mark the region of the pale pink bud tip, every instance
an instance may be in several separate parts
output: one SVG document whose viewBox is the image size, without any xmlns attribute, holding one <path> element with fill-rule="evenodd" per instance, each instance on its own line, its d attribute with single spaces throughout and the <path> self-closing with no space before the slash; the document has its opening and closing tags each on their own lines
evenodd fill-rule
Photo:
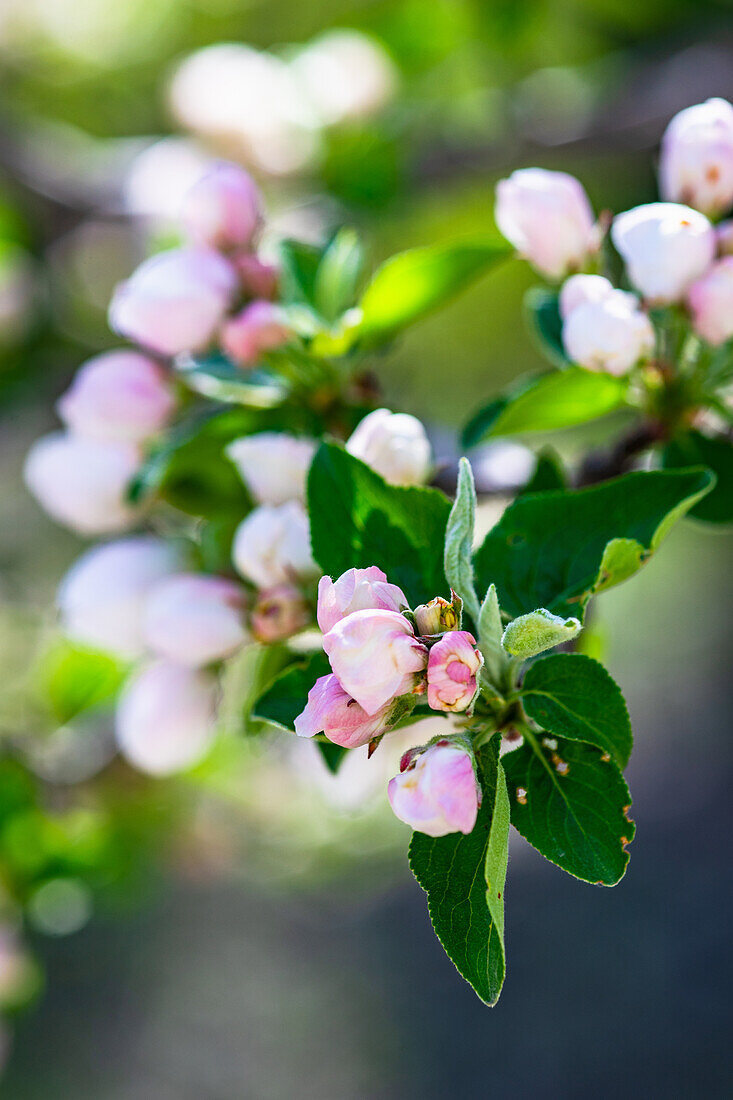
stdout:
<svg viewBox="0 0 733 1100">
<path fill-rule="evenodd" d="M 427 674 L 428 690 L 428 703 L 433 709 L 447 711 L 462 711 L 467 709 L 475 696 L 477 688 L 476 676 L 482 664 L 482 659 L 472 635 L 465 631 L 453 631 L 447 633 L 430 649 Z"/>
<path fill-rule="evenodd" d="M 733 106 L 724 99 L 714 98 L 684 109 L 672 118 L 663 137 L 660 162 L 660 188 L 664 199 L 685 203 L 711 216 L 717 216 L 727 211 L 733 204 Z"/>
<path fill-rule="evenodd" d="M 429 479 L 432 462 L 432 452 L 424 427 L 418 419 L 408 414 L 396 414 L 387 409 L 376 409 L 362 419 L 346 444 L 346 450 L 379 474 L 390 484 L 407 486 L 423 484 Z"/>
<path fill-rule="evenodd" d="M 164 372 L 154 361 L 137 352 L 121 350 L 102 354 L 87 361 L 77 372 L 71 386 L 59 400 L 57 408 L 60 417 L 76 434 L 103 441 L 141 442 L 156 434 L 166 425 L 175 408 L 175 399 Z"/>
<path fill-rule="evenodd" d="M 249 247 L 262 221 L 262 199 L 258 188 L 248 173 L 242 168 L 234 164 L 222 162 L 197 181 L 186 194 L 183 201 L 182 218 L 187 233 L 195 242 L 215 248 L 227 249 Z"/>
<path fill-rule="evenodd" d="M 430 746 L 424 751 L 415 750 L 404 771 L 388 783 L 388 798 L 396 816 L 417 831 L 436 837 L 455 832 L 470 833 L 475 825 L 481 798 L 481 793 L 475 774 L 473 757 L 467 748 L 446 739 Z"/>
<path fill-rule="evenodd" d="M 260 260 L 255 254 L 245 253 L 232 258 L 240 277 L 243 289 L 249 298 L 273 300 L 277 295 L 280 273 L 278 267 Z"/>
<path fill-rule="evenodd" d="M 261 642 L 270 644 L 290 637 L 305 628 L 311 621 L 312 613 L 308 603 L 297 588 L 287 585 L 282 585 L 259 592 L 251 613 L 251 626 L 254 637 Z"/>
<path fill-rule="evenodd" d="M 245 593 L 242 586 L 226 578 L 188 573 L 169 577 L 157 583 L 148 596 L 143 625 L 145 640 L 149 648 L 158 655 L 189 667 L 200 667 L 229 656 L 247 640 L 244 624 Z"/>
<path fill-rule="evenodd" d="M 693 325 L 698 335 L 713 345 L 721 344 L 733 336 L 733 256 L 725 256 L 713 265 L 703 277 L 693 284 L 689 291 L 687 300 L 693 319 Z"/>
<path fill-rule="evenodd" d="M 319 571 L 311 555 L 308 517 L 302 505 L 295 500 L 278 506 L 263 505 L 254 509 L 236 529 L 233 546 L 233 562 L 239 574 L 263 590 L 316 577 Z"/>
<path fill-rule="evenodd" d="M 319 627 L 324 634 L 333 628 L 341 619 L 358 610 L 378 609 L 400 611 L 408 607 L 407 599 L 399 587 L 388 582 L 385 574 L 376 565 L 362 569 L 353 568 L 344 573 L 335 581 L 325 575 L 319 582 L 317 618 Z"/>
<path fill-rule="evenodd" d="M 332 742 L 346 748 L 353 748 L 363 746 L 388 729 L 388 717 L 391 707 L 388 703 L 370 716 L 343 688 L 335 675 L 329 674 L 318 679 L 308 695 L 308 701 L 304 710 L 295 720 L 295 731 L 298 736 L 311 737 L 322 732 Z"/>
<path fill-rule="evenodd" d="M 224 324 L 221 335 L 221 341 L 224 352 L 234 361 L 245 366 L 251 366 L 257 363 L 265 352 L 273 350 L 288 342 L 292 332 L 285 322 L 283 310 L 271 302 L 263 299 L 257 299 L 249 304 L 239 313 Z"/>
</svg>

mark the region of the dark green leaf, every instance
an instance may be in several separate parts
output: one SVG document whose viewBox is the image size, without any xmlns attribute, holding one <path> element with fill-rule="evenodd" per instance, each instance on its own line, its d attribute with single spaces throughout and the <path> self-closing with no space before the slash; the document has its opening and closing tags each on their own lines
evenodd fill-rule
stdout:
<svg viewBox="0 0 733 1100">
<path fill-rule="evenodd" d="M 546 449 L 537 456 L 537 463 L 533 475 L 522 490 L 520 495 L 567 488 L 567 482 L 560 458 L 553 450 Z"/>
<path fill-rule="evenodd" d="M 417 881 L 427 894 L 429 913 L 437 936 L 454 965 L 485 1003 L 493 1006 L 499 998 L 505 973 L 504 928 L 504 889 L 508 852 L 509 804 L 503 771 L 498 759 L 498 735 L 478 753 L 483 797 L 476 824 L 471 834 L 453 833 L 436 839 L 415 831 L 410 844 L 409 863 Z"/>
<path fill-rule="evenodd" d="M 276 644 L 269 645 L 251 644 L 242 648 L 236 655 L 225 662 L 222 678 L 222 698 L 219 709 L 219 720 L 221 727 L 235 734 L 243 734 L 258 732 L 259 718 L 254 712 L 258 703 L 275 681 L 298 663 L 302 665 L 304 659 L 297 656 L 284 645 Z"/>
<path fill-rule="evenodd" d="M 322 757 L 327 768 L 332 774 L 336 774 L 348 750 L 329 741 L 316 741 L 317 747 Z"/>
<path fill-rule="evenodd" d="M 514 617 L 542 606 L 559 615 L 580 617 L 591 595 L 623 581 L 635 573 L 653 553 L 674 523 L 708 491 L 714 479 L 706 470 L 697 468 L 683 471 L 636 472 L 591 488 L 572 491 L 551 491 L 523 496 L 507 509 L 475 555 L 476 590 L 485 590 L 491 582 L 496 584 L 502 610 Z"/>
<path fill-rule="evenodd" d="M 569 873 L 589 883 L 612 886 L 623 877 L 629 858 L 625 847 L 634 837 L 635 825 L 625 816 L 631 801 L 628 788 L 618 767 L 608 754 L 590 745 L 541 734 L 503 757 L 511 808 L 511 822 L 524 838 L 545 857 Z"/>
<path fill-rule="evenodd" d="M 313 552 L 316 560 L 326 574 L 337 577 L 350 568 L 378 565 L 392 582 L 401 586 L 411 606 L 448 592 L 443 569 L 443 547 L 450 504 L 438 490 L 417 487 L 403 488 L 389 485 L 377 474 L 336 444 L 328 443 L 320 447 L 311 466 L 308 484 L 308 501 Z"/>
<path fill-rule="evenodd" d="M 275 679 L 253 705 L 253 717 L 265 720 L 293 733 L 295 719 L 303 710 L 306 704 L 308 693 L 318 678 L 330 673 L 331 669 L 326 656 L 321 650 L 296 662 Z"/>
<path fill-rule="evenodd" d="M 702 521 L 717 524 L 733 524 L 733 444 L 727 438 L 711 438 L 694 431 L 690 431 L 671 442 L 663 452 L 663 465 L 667 468 L 688 467 L 692 465 L 704 465 L 716 474 L 716 482 L 713 490 L 690 510 L 690 515 Z"/>
<path fill-rule="evenodd" d="M 556 366 L 563 367 L 568 365 L 569 361 L 566 355 L 562 339 L 562 330 L 563 324 L 559 309 L 559 294 L 546 288 L 537 287 L 529 290 L 525 295 L 524 306 L 530 332 L 541 353 Z"/>
<path fill-rule="evenodd" d="M 610 754 L 623 769 L 628 761 L 632 746 L 632 732 L 628 712 L 620 689 L 605 668 L 595 660 L 580 654 L 554 654 L 538 661 L 529 667 L 521 690 L 525 711 L 542 729 L 569 739 L 587 742 Z"/>
<path fill-rule="evenodd" d="M 297 303 L 315 307 L 315 289 L 318 270 L 323 254 L 322 249 L 310 244 L 289 239 L 281 242 L 279 248 L 281 272 L 280 284 L 283 302 L 287 304 Z"/>
<path fill-rule="evenodd" d="M 363 268 L 364 254 L 358 235 L 354 229 L 342 228 L 336 234 L 323 255 L 316 273 L 314 292 L 315 308 L 328 323 L 334 322 L 344 310 L 354 305 L 358 282 Z"/>
</svg>

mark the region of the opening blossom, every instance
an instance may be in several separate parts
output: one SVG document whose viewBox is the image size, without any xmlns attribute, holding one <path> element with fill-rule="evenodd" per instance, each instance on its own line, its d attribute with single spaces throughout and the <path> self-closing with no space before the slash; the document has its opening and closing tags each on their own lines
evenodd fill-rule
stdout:
<svg viewBox="0 0 733 1100">
<path fill-rule="evenodd" d="M 355 611 L 373 609 L 400 611 L 408 607 L 407 599 L 399 587 L 388 582 L 386 574 L 375 565 L 369 568 L 348 570 L 335 581 L 326 575 L 319 580 L 318 594 L 317 617 L 319 627 L 324 634 L 331 630 L 337 623 Z"/>
<path fill-rule="evenodd" d="M 687 206 L 675 203 L 657 202 L 636 207 L 617 216 L 613 221 L 611 235 L 615 246 L 625 261 L 630 280 L 643 297 L 653 303 L 661 304 L 674 302 L 682 298 L 693 282 L 701 276 L 713 261 L 716 249 L 715 233 L 711 224 L 703 214 Z"/>
<path fill-rule="evenodd" d="M 395 413 L 383 408 L 373 411 L 361 420 L 346 444 L 346 450 L 379 474 L 390 484 L 407 486 L 424 484 L 429 478 L 432 462 L 432 452 L 424 427 L 417 418 L 408 414 Z"/>
<path fill-rule="evenodd" d="M 429 706 L 435 710 L 452 711 L 464 711 L 469 707 L 475 696 L 477 689 L 476 676 L 482 664 L 482 657 L 477 649 L 474 637 L 467 631 L 451 631 L 446 633 L 430 648 L 427 670 L 427 689 Z"/>
<path fill-rule="evenodd" d="M 162 368 L 148 357 L 134 351 L 118 350 L 101 354 L 90 359 L 78 370 L 69 389 L 60 398 L 56 408 L 60 418 L 75 434 L 102 441 L 141 442 L 156 434 L 167 424 L 175 408 L 175 399 Z"/>
<path fill-rule="evenodd" d="M 388 782 L 388 797 L 395 815 L 414 829 L 434 838 L 455 832 L 470 833 L 474 828 L 481 799 L 481 792 L 475 773 L 473 756 L 467 747 L 455 741 L 443 739 L 417 753 L 407 752 L 401 763 L 401 773 Z"/>
<path fill-rule="evenodd" d="M 346 748 L 355 748 L 365 745 L 385 731 L 389 725 L 389 715 L 392 709 L 391 701 L 381 707 L 371 715 L 343 688 L 336 675 L 330 674 L 319 678 L 309 692 L 307 705 L 304 710 L 295 720 L 295 733 L 301 737 L 311 737 L 322 732 L 332 742 Z"/>
<path fill-rule="evenodd" d="M 666 200 L 685 203 L 710 216 L 718 216 L 733 207 L 733 106 L 722 98 L 711 98 L 705 102 L 686 108 L 673 117 L 666 130 L 662 142 L 659 173 L 661 193 Z"/>
</svg>

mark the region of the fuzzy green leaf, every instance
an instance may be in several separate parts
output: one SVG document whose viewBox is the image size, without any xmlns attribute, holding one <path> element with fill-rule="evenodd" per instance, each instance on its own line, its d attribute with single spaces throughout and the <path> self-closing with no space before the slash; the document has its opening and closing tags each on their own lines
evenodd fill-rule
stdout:
<svg viewBox="0 0 733 1100">
<path fill-rule="evenodd" d="M 479 613 L 479 604 L 474 587 L 472 555 L 476 507 L 476 492 L 471 465 L 465 457 L 460 459 L 456 496 L 447 523 L 444 553 L 444 567 L 446 579 L 451 587 L 461 598 L 474 623 L 478 623 Z"/>
</svg>

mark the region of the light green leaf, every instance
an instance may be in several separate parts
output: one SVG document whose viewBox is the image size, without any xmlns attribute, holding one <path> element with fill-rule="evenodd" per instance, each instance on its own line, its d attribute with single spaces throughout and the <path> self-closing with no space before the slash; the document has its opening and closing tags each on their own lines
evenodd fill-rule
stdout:
<svg viewBox="0 0 733 1100">
<path fill-rule="evenodd" d="M 41 694 L 59 724 L 66 724 L 79 714 L 111 703 L 119 690 L 129 669 L 128 664 L 109 654 L 90 649 L 60 637 L 41 657 L 34 675 L 39 685 Z"/>
<path fill-rule="evenodd" d="M 344 311 L 354 304 L 357 286 L 363 268 L 364 256 L 363 251 L 357 232 L 350 228 L 342 228 L 336 234 L 326 250 L 316 272 L 314 288 L 314 303 L 317 311 L 329 323 L 335 322 Z"/>
<path fill-rule="evenodd" d="M 472 469 L 466 457 L 460 459 L 456 496 L 447 523 L 444 553 L 444 569 L 446 578 L 450 586 L 461 598 L 474 623 L 478 622 L 480 609 L 474 586 L 472 556 L 476 506 L 476 493 Z"/>
<path fill-rule="evenodd" d="M 478 631 L 478 645 L 484 659 L 484 665 L 481 671 L 487 679 L 490 686 L 501 690 L 504 683 L 505 673 L 509 662 L 502 645 L 503 624 L 495 585 L 490 584 L 480 610 L 477 627 Z"/>
<path fill-rule="evenodd" d="M 508 798 L 502 770 L 498 758 L 499 737 L 495 736 L 478 754 L 483 797 L 476 824 L 471 834 L 453 833 L 436 839 L 415 831 L 410 844 L 409 863 L 417 881 L 427 894 L 429 914 L 436 934 L 454 965 L 485 1003 L 492 1005 L 498 1001 L 505 975 L 504 926 L 504 885 L 506 873 L 509 817 Z"/>
<path fill-rule="evenodd" d="M 610 754 L 621 768 L 625 767 L 631 752 L 633 740 L 629 716 L 621 690 L 604 667 L 592 658 L 579 654 L 553 654 L 531 665 L 527 671 L 522 687 L 522 699 L 526 713 L 542 729 L 565 738 L 590 743 Z"/>
<path fill-rule="evenodd" d="M 511 655 L 525 660 L 574 638 L 581 629 L 581 622 L 575 618 L 563 618 L 555 615 L 543 608 L 539 608 L 533 611 L 515 618 L 505 628 L 502 638 L 502 647 Z"/>
</svg>

